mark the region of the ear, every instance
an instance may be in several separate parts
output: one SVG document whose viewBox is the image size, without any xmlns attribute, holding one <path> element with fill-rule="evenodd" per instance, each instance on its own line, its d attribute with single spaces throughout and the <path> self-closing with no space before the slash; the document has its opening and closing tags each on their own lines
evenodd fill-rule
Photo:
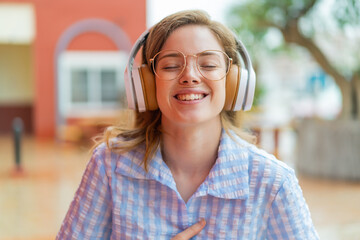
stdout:
<svg viewBox="0 0 360 240">
<path fill-rule="evenodd" d="M 144 99 L 146 107 L 146 110 L 152 111 L 158 109 L 158 106 L 156 96 L 156 87 L 154 74 L 151 71 L 148 66 L 145 64 L 138 68 L 140 77 L 141 79 L 141 83 L 143 91 Z"/>
<path fill-rule="evenodd" d="M 240 79 L 239 74 L 240 74 L 240 70 L 238 65 L 233 64 L 230 68 L 226 78 L 226 98 L 224 108 L 225 111 L 232 111 L 234 108 L 236 101 L 238 93 Z"/>
</svg>

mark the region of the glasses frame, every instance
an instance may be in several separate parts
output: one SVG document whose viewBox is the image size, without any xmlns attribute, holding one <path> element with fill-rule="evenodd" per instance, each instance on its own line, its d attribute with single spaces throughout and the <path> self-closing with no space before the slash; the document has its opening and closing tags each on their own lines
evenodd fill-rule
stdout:
<svg viewBox="0 0 360 240">
<path fill-rule="evenodd" d="M 165 81 L 169 81 L 177 79 L 181 77 L 184 72 L 187 65 L 187 57 L 190 56 L 194 57 L 196 60 L 196 67 L 199 72 L 201 75 L 203 77 L 208 80 L 213 81 L 218 81 L 224 78 L 228 73 L 232 65 L 233 59 L 228 56 L 225 51 L 219 50 L 205 50 L 201 52 L 194 54 L 190 54 L 186 55 L 180 51 L 176 50 L 162 50 L 157 53 L 150 59 L 149 60 L 151 64 L 153 71 L 157 77 L 161 80 Z M 198 61 L 198 56 L 209 51 L 220 52 L 224 54 L 227 57 L 228 61 L 228 66 L 225 75 L 219 79 L 215 80 L 205 77 L 199 68 Z M 160 53 L 167 52 L 167 51 L 171 51 L 180 53 L 183 56 L 184 60 L 184 64 L 180 73 L 175 78 L 171 79 L 163 79 L 156 73 L 155 66 L 155 59 Z"/>
</svg>

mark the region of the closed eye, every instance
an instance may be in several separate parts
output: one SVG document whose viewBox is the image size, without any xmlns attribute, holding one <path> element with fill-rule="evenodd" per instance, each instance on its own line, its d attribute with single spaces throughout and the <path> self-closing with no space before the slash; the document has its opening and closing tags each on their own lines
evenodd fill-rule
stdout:
<svg viewBox="0 0 360 240">
<path fill-rule="evenodd" d="M 181 69 L 181 66 L 177 65 L 171 65 L 173 66 L 169 65 L 171 66 L 165 66 L 161 68 L 161 70 L 166 71 L 173 71 Z"/>
<path fill-rule="evenodd" d="M 214 70 L 218 68 L 218 66 L 216 65 L 212 65 L 208 64 L 210 65 L 201 65 L 200 68 L 204 70 Z"/>
</svg>

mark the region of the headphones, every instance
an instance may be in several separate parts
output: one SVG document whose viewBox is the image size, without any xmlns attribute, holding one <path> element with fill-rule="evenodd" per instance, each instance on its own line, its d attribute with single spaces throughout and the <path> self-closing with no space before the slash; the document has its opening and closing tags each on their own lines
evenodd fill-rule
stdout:
<svg viewBox="0 0 360 240">
<path fill-rule="evenodd" d="M 140 49 L 144 44 L 149 34 L 148 30 L 141 35 L 135 43 L 130 53 L 124 76 L 127 100 L 129 109 L 133 109 L 141 112 L 157 110 L 158 106 L 156 96 L 155 76 L 146 64 L 134 69 L 133 68 L 134 61 L 137 54 Z M 256 78 L 248 52 L 243 44 L 234 34 L 234 37 L 237 43 L 237 48 L 242 60 L 241 66 L 232 64 L 226 77 L 226 98 L 224 108 L 227 111 L 246 111 L 251 109 L 254 96 Z"/>
</svg>

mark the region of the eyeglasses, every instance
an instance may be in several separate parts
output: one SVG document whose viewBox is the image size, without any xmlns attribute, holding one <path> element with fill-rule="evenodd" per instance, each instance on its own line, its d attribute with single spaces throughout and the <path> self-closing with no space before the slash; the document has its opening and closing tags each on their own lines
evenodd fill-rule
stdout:
<svg viewBox="0 0 360 240">
<path fill-rule="evenodd" d="M 224 78 L 227 74 L 232 63 L 232 59 L 224 52 L 219 50 L 208 50 L 198 53 L 194 55 L 185 55 L 181 52 L 176 50 L 164 50 L 157 53 L 150 61 L 154 72 L 157 77 L 162 80 L 173 80 L 179 78 L 184 71 L 187 63 L 187 57 L 190 56 L 194 57 L 196 60 L 196 65 L 198 70 L 203 77 L 209 80 L 220 80 Z"/>
</svg>

